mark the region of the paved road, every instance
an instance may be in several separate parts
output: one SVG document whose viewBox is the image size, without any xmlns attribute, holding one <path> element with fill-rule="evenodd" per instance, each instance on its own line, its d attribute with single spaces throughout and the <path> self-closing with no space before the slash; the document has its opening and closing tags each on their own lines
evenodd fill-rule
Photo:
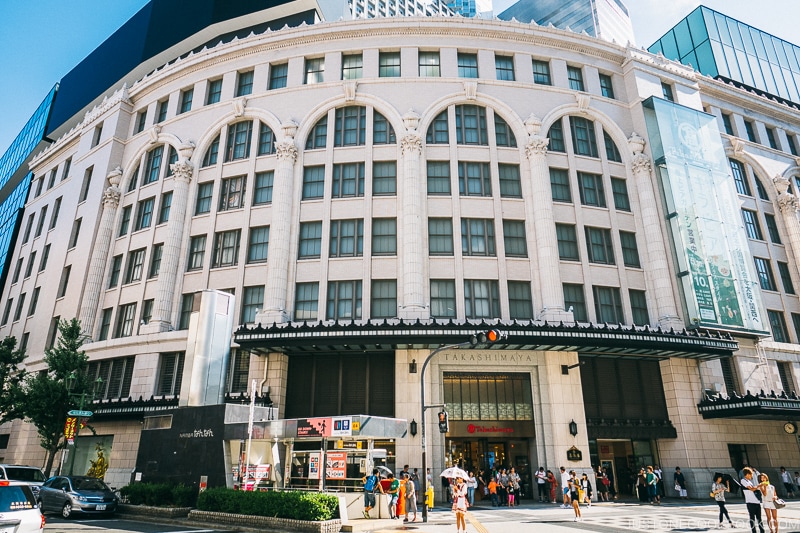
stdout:
<svg viewBox="0 0 800 533">
<path fill-rule="evenodd" d="M 128 519 L 91 517 L 87 518 L 75 518 L 67 520 L 48 514 L 46 520 L 45 533 L 98 533 L 102 532 L 117 533 L 215 533 L 229 532 L 232 530 L 220 529 L 205 529 L 196 527 L 186 526 L 177 521 L 171 524 L 165 525 L 143 522 L 139 522 Z"/>
</svg>

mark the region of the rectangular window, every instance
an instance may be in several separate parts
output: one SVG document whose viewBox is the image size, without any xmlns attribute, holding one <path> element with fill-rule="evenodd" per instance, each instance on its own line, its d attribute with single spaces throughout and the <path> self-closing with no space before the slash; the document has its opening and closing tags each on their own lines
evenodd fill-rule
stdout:
<svg viewBox="0 0 800 533">
<path fill-rule="evenodd" d="M 70 157 L 65 160 L 60 180 L 62 181 L 66 180 L 69 176 L 69 173 L 71 168 L 72 158 Z"/>
<path fill-rule="evenodd" d="M 288 72 L 288 63 L 270 64 L 270 73 L 268 90 L 272 90 L 284 88 L 287 86 Z"/>
<path fill-rule="evenodd" d="M 93 137 L 91 145 L 92 148 L 96 147 L 99 143 L 101 139 L 102 135 L 103 128 L 103 124 L 101 123 L 100 125 L 96 126 L 93 133 Z M 48 189 L 50 188 L 49 186 Z"/>
<path fill-rule="evenodd" d="M 496 256 L 495 247 L 494 224 L 494 219 L 473 219 L 461 218 L 462 252 L 464 256 Z"/>
<path fill-rule="evenodd" d="M 158 102 L 157 106 L 156 123 L 160 123 L 166 120 L 169 102 L 168 99 Z"/>
<path fill-rule="evenodd" d="M 611 233 L 609 229 L 585 226 L 585 233 L 588 257 L 589 262 L 603 264 L 615 264 L 613 245 L 611 237 Z"/>
<path fill-rule="evenodd" d="M 190 237 L 190 246 L 187 271 L 203 269 L 204 256 L 206 245 L 206 235 L 199 235 Z"/>
<path fill-rule="evenodd" d="M 51 321 L 46 343 L 46 349 L 52 348 L 59 334 L 58 327 L 60 320 L 60 316 L 54 316 Z"/>
<path fill-rule="evenodd" d="M 778 146 L 776 140 L 775 132 L 773 128 L 767 127 L 766 128 L 766 133 L 768 141 L 770 148 L 778 150 Z"/>
<path fill-rule="evenodd" d="M 489 163 L 468 162 L 458 161 L 459 181 L 459 194 L 462 196 L 483 196 L 488 197 L 492 196 L 490 171 Z"/>
<path fill-rule="evenodd" d="M 449 162 L 445 161 L 427 161 L 427 189 L 428 195 L 451 195 L 450 176 L 450 171 Z"/>
<path fill-rule="evenodd" d="M 161 194 L 160 205 L 158 219 L 158 224 L 162 224 L 168 222 L 170 212 L 173 193 L 172 191 Z"/>
<path fill-rule="evenodd" d="M 160 175 L 163 152 L 163 146 L 159 146 L 149 152 L 148 152 L 145 165 L 145 171 L 142 185 L 146 185 L 158 181 Z"/>
<path fill-rule="evenodd" d="M 599 79 L 600 87 L 602 96 L 612 99 L 615 99 L 612 80 L 612 77 L 610 75 L 599 73 Z"/>
<path fill-rule="evenodd" d="M 146 250 L 144 248 L 135 250 L 128 253 L 127 263 L 123 280 L 123 284 L 131 283 L 142 279 L 143 268 Z"/>
<path fill-rule="evenodd" d="M 734 133 L 732 125 L 732 119 L 730 114 L 722 113 L 722 119 L 725 133 L 734 137 Z"/>
<path fill-rule="evenodd" d="M 328 283 L 328 296 L 327 303 L 326 318 L 330 320 L 349 320 L 361 318 L 362 296 L 362 280 L 353 280 L 351 281 L 332 281 Z"/>
<path fill-rule="evenodd" d="M 788 394 L 796 394 L 793 376 L 793 364 L 789 362 L 782 362 L 776 362 L 781 383 L 782 389 Z"/>
<path fill-rule="evenodd" d="M 397 280 L 373 280 L 371 290 L 371 318 L 392 318 L 397 316 Z"/>
<path fill-rule="evenodd" d="M 27 316 L 29 317 L 34 315 L 37 307 L 40 290 L 40 287 L 36 287 L 32 294 L 32 298 L 30 302 L 28 311 Z"/>
<path fill-rule="evenodd" d="M 573 147 L 575 154 L 597 158 L 598 156 L 595 131 L 593 122 L 582 117 L 570 116 L 569 118 L 572 137 Z"/>
<path fill-rule="evenodd" d="M 767 310 L 768 315 L 773 337 L 776 342 L 786 343 L 790 342 L 787 325 L 785 319 L 784 313 L 782 311 L 772 310 Z"/>
<path fill-rule="evenodd" d="M 234 266 L 238 264 L 238 260 L 241 230 L 234 230 L 215 233 L 212 268 L 217 268 Z"/>
<path fill-rule="evenodd" d="M 464 279 L 464 292 L 465 310 L 466 318 L 470 319 L 489 318 L 500 318 L 500 312 L 499 289 L 498 282 L 494 280 L 474 280 Z"/>
<path fill-rule="evenodd" d="M 179 114 L 184 113 L 190 111 L 192 107 L 193 93 L 193 88 L 189 88 L 181 92 L 180 99 L 179 110 Z"/>
<path fill-rule="evenodd" d="M 177 396 L 180 394 L 184 362 L 184 352 L 176 352 L 174 353 L 167 353 L 161 354 L 161 359 L 159 367 L 159 374 L 156 395 L 161 396 Z"/>
<path fill-rule="evenodd" d="M 570 89 L 578 91 L 585 91 L 584 85 L 582 71 L 580 67 L 571 66 L 567 66 L 567 70 L 569 85 Z"/>
<path fill-rule="evenodd" d="M 363 75 L 363 58 L 362 54 L 349 54 L 347 55 L 343 55 L 342 60 L 342 80 L 360 79 Z"/>
<path fill-rule="evenodd" d="M 429 232 L 429 255 L 439 255 L 452 256 L 454 252 L 453 249 L 453 236 L 452 219 L 448 218 L 429 218 L 428 222 Z"/>
<path fill-rule="evenodd" d="M 764 290 L 772 291 L 776 291 L 777 289 L 775 281 L 770 264 L 768 259 L 758 257 L 754 257 L 755 266 L 761 288 Z"/>
<path fill-rule="evenodd" d="M 295 306 L 295 321 L 317 320 L 318 316 L 318 302 L 319 282 L 310 282 L 308 283 L 296 283 Z"/>
<path fill-rule="evenodd" d="M 152 217 L 154 206 L 154 199 L 152 197 L 138 202 L 134 227 L 134 231 L 138 231 L 151 226 L 152 221 Z"/>
<path fill-rule="evenodd" d="M 182 294 L 178 328 L 180 330 L 184 330 L 188 329 L 190 320 L 194 308 L 195 298 L 193 293 Z"/>
<path fill-rule="evenodd" d="M 508 281 L 509 314 L 511 319 L 530 320 L 534 319 L 530 282 L 525 281 Z"/>
<path fill-rule="evenodd" d="M 743 164 L 736 160 L 730 159 L 729 161 L 737 192 L 742 195 L 752 196 L 751 190 L 748 182 Z"/>
<path fill-rule="evenodd" d="M 575 261 L 579 261 L 580 259 L 575 225 L 563 224 L 556 224 L 556 231 L 558 246 L 560 260 Z"/>
<path fill-rule="evenodd" d="M 250 360 L 250 352 L 242 350 L 233 350 L 231 354 L 230 369 L 229 367 L 230 384 L 228 392 L 235 393 L 247 393 L 250 388 L 249 376 Z"/>
<path fill-rule="evenodd" d="M 796 335 L 799 340 L 800 338 L 800 314 L 796 313 L 791 313 L 791 317 Z"/>
<path fill-rule="evenodd" d="M 152 314 L 154 303 L 154 299 L 147 299 L 142 302 L 143 304 L 141 314 L 140 324 L 148 324 L 152 318 Z"/>
<path fill-rule="evenodd" d="M 86 169 L 84 173 L 84 177 L 80 194 L 79 199 L 79 203 L 84 202 L 87 198 L 89 193 L 91 181 L 93 170 L 93 166 Z"/>
<path fill-rule="evenodd" d="M 56 226 L 61 206 L 62 201 L 62 197 L 60 197 L 55 200 L 54 207 L 51 217 L 48 229 L 54 229 Z"/>
<path fill-rule="evenodd" d="M 233 124 L 228 127 L 228 131 L 226 145 L 226 153 L 225 162 L 244 159 L 249 158 L 252 134 L 252 121 L 244 121 Z"/>
<path fill-rule="evenodd" d="M 431 318 L 456 318 L 456 305 L 455 280 L 438 280 L 432 279 L 430 282 Z"/>
<path fill-rule="evenodd" d="M 329 257 L 359 257 L 363 255 L 363 219 L 354 219 L 350 220 L 330 220 L 330 242 Z"/>
<path fill-rule="evenodd" d="M 24 277 L 26 279 L 30 277 L 33 271 L 34 263 L 35 265 L 36 255 L 37 254 L 34 250 L 29 257 Z"/>
<path fill-rule="evenodd" d="M 362 106 L 350 106 L 336 109 L 335 116 L 334 146 L 338 147 L 345 146 L 356 146 L 365 145 L 366 139 L 366 108 Z"/>
<path fill-rule="evenodd" d="M 255 322 L 257 311 L 263 307 L 264 293 L 264 285 L 260 286 L 244 287 L 241 316 L 240 323 L 245 324 L 251 324 Z"/>
<path fill-rule="evenodd" d="M 256 173 L 255 177 L 253 201 L 253 206 L 272 204 L 272 198 L 274 178 L 274 171 L 268 171 L 264 172 Z"/>
<path fill-rule="evenodd" d="M 13 321 L 17 322 L 21 318 L 24 307 L 26 297 L 26 293 L 22 293 L 19 298 L 14 314 Z"/>
<path fill-rule="evenodd" d="M 103 341 L 108 339 L 111 324 L 113 308 L 107 308 L 102 310 L 101 319 L 101 323 L 98 340 Z"/>
<path fill-rule="evenodd" d="M 17 283 L 22 272 L 22 268 L 24 264 L 24 258 L 19 257 L 17 261 L 12 278 L 12 284 Z"/>
<path fill-rule="evenodd" d="M 298 259 L 319 258 L 321 251 L 322 227 L 322 221 L 316 222 L 305 222 L 300 224 L 299 239 L 299 250 Z"/>
<path fill-rule="evenodd" d="M 552 199 L 555 202 L 561 202 L 570 203 L 572 202 L 568 171 L 565 169 L 553 168 L 549 168 L 550 176 Z"/>
<path fill-rule="evenodd" d="M 396 179 L 396 161 L 386 161 L 382 162 L 373 162 L 373 196 L 392 196 L 396 195 L 397 188 Z"/>
<path fill-rule="evenodd" d="M 401 59 L 400 52 L 379 52 L 379 77 L 401 77 Z"/>
<path fill-rule="evenodd" d="M 215 80 L 210 80 L 208 84 L 206 100 L 206 105 L 210 105 L 219 102 L 221 97 L 223 79 L 217 79 Z"/>
<path fill-rule="evenodd" d="M 798 157 L 798 150 L 794 135 L 786 131 L 786 137 L 788 146 L 791 154 Z"/>
<path fill-rule="evenodd" d="M 41 178 L 37 180 L 37 185 L 35 194 L 35 198 L 40 196 L 41 195 L 44 183 L 44 177 L 41 177 Z"/>
<path fill-rule="evenodd" d="M 674 102 L 674 96 L 672 87 L 669 83 L 661 82 L 662 91 L 662 95 L 665 100 L 672 102 Z"/>
<path fill-rule="evenodd" d="M 250 71 L 238 72 L 237 74 L 236 91 L 235 96 L 239 97 L 251 94 L 253 88 L 254 70 L 248 70 Z"/>
<path fill-rule="evenodd" d="M 602 176 L 597 174 L 593 174 L 582 172 L 577 173 L 581 203 L 584 205 L 600 207 L 606 208 L 606 203 Z"/>
<path fill-rule="evenodd" d="M 43 252 L 38 269 L 38 273 L 44 271 L 46 268 L 49 256 L 51 244 L 48 243 L 44 248 Z M 15 280 L 12 282 L 14 283 L 17 281 Z"/>
<path fill-rule="evenodd" d="M 61 277 L 57 293 L 57 298 L 61 298 L 65 296 L 68 287 L 71 271 L 71 265 L 68 265 L 63 268 Z M 36 295 L 38 293 L 33 293 Z"/>
<path fill-rule="evenodd" d="M 151 261 L 148 274 L 149 279 L 155 278 L 159 275 L 163 250 L 163 243 L 159 243 L 153 245 L 151 257 Z"/>
<path fill-rule="evenodd" d="M 631 305 L 632 319 L 634 325 L 648 325 L 650 322 L 645 292 L 646 291 L 630 289 L 629 293 Z"/>
<path fill-rule="evenodd" d="M 626 180 L 612 177 L 611 180 L 612 191 L 614 200 L 615 208 L 622 211 L 631 211 L 630 202 L 627 189 Z"/>
<path fill-rule="evenodd" d="M 235 209 L 242 208 L 244 204 L 246 184 L 246 176 L 239 176 L 221 180 L 221 185 L 218 210 L 220 212 Z"/>
<path fill-rule="evenodd" d="M 4 326 L 7 324 L 9 317 L 13 304 L 13 298 L 9 298 L 6 302 L 3 313 L 2 317 L 2 321 L 0 321 L 0 326 Z"/>
<path fill-rule="evenodd" d="M 48 180 L 47 190 L 50 190 L 55 184 L 56 177 L 57 173 L 57 168 L 53 168 L 50 172 Z"/>
<path fill-rule="evenodd" d="M 119 306 L 113 338 L 121 338 L 133 336 L 135 321 L 137 303 L 130 303 Z"/>
<path fill-rule="evenodd" d="M 530 373 L 499 373 L 487 372 L 465 373 L 460 368 L 458 372 L 443 372 L 444 401 L 451 420 L 471 421 L 476 420 L 490 421 L 505 420 L 534 420 Z"/>
<path fill-rule="evenodd" d="M 302 198 L 303 200 L 323 198 L 324 194 L 324 166 L 320 165 L 321 166 L 312 166 L 304 167 L 303 181 Z"/>
<path fill-rule="evenodd" d="M 420 51 L 418 55 L 419 73 L 419 77 L 440 77 L 440 59 L 439 52 L 424 52 Z"/>
<path fill-rule="evenodd" d="M 364 163 L 347 163 L 334 165 L 333 170 L 332 198 L 357 197 L 364 196 Z"/>
<path fill-rule="evenodd" d="M 210 211 L 213 194 L 214 181 L 210 182 L 200 183 L 197 190 L 197 198 L 196 202 L 195 215 L 198 215 L 211 212 Z"/>
<path fill-rule="evenodd" d="M 74 248 L 77 244 L 80 233 L 82 221 L 82 218 L 79 218 L 74 221 L 69 242 L 68 249 Z"/>
<path fill-rule="evenodd" d="M 532 61 L 533 77 L 534 83 L 545 85 L 552 85 L 549 62 L 535 59 Z"/>
<path fill-rule="evenodd" d="M 89 381 L 93 381 L 99 378 L 102 384 L 97 392 L 97 399 L 123 399 L 129 397 L 132 380 L 135 357 L 131 356 L 90 362 L 88 366 L 87 377 Z"/>
<path fill-rule="evenodd" d="M 784 290 L 788 294 L 795 294 L 788 263 L 778 261 L 777 263 L 779 272 Z"/>
<path fill-rule="evenodd" d="M 641 268 L 635 232 L 619 231 L 620 237 L 623 260 L 623 264 L 628 267 L 635 268 Z"/>
<path fill-rule="evenodd" d="M 48 206 L 45 205 L 40 212 L 39 218 L 34 236 L 35 239 L 40 236 L 42 232 L 45 225 L 46 216 L 47 214 Z"/>
<path fill-rule="evenodd" d="M 144 131 L 146 124 L 147 112 L 146 108 L 137 114 L 136 124 L 136 128 L 135 133 L 139 133 Z"/>
<path fill-rule="evenodd" d="M 488 145 L 488 134 L 486 118 L 486 111 L 484 107 L 469 105 L 460 105 L 455 107 L 456 129 L 456 138 L 458 144 L 476 145 Z"/>
<path fill-rule="evenodd" d="M 305 84 L 313 84 L 322 83 L 324 80 L 324 58 L 305 59 Z"/>
<path fill-rule="evenodd" d="M 121 254 L 113 257 L 111 265 L 109 281 L 108 287 L 111 288 L 118 286 L 122 263 L 123 255 Z"/>
<path fill-rule="evenodd" d="M 525 222 L 521 220 L 507 220 L 503 219 L 503 233 L 505 253 L 506 257 L 527 257 L 527 244 L 525 226 Z"/>
<path fill-rule="evenodd" d="M 247 263 L 257 263 L 267 261 L 268 257 L 268 250 L 270 230 L 269 226 L 252 227 L 249 233 L 248 250 Z"/>
<path fill-rule="evenodd" d="M 23 235 L 22 244 L 28 243 L 30 236 L 33 226 L 35 219 L 35 213 L 31 213 L 28 218 L 25 230 Z"/>
<path fill-rule="evenodd" d="M 372 253 L 374 256 L 383 255 L 396 255 L 397 251 L 397 225 L 396 218 L 375 218 L 372 222 Z"/>
<path fill-rule="evenodd" d="M 515 81 L 514 65 L 513 60 L 513 56 L 507 56 L 495 55 L 496 79 L 502 81 Z"/>
<path fill-rule="evenodd" d="M 478 69 L 477 54 L 465 53 L 457 53 L 458 77 L 463 78 L 478 78 Z"/>
<path fill-rule="evenodd" d="M 746 231 L 748 238 L 756 240 L 763 240 L 763 236 L 757 217 L 757 213 L 754 211 L 742 209 L 742 215 Z"/>
<path fill-rule="evenodd" d="M 747 138 L 750 142 L 757 143 L 755 132 L 755 127 L 752 121 L 745 120 L 744 122 Z"/>
<path fill-rule="evenodd" d="M 595 311 L 598 323 L 617 324 L 621 324 L 625 323 L 619 288 L 613 287 L 593 286 L 593 293 L 595 304 Z"/>
<path fill-rule="evenodd" d="M 506 164 L 499 164 L 498 167 L 499 175 L 500 193 L 501 197 L 514 198 L 522 198 L 522 194 L 519 167 L 518 165 Z"/>
</svg>

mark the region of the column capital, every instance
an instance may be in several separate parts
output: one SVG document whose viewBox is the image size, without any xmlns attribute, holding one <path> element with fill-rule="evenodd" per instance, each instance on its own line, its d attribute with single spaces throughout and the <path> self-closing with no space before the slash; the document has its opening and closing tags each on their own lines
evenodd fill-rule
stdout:
<svg viewBox="0 0 800 533">
<path fill-rule="evenodd" d="M 542 157 L 546 156 L 549 143 L 549 139 L 538 135 L 531 135 L 528 142 L 525 147 L 526 155 L 528 159 L 532 159 L 535 157 Z"/>
<path fill-rule="evenodd" d="M 192 163 L 188 160 L 181 160 L 169 166 L 176 181 L 182 181 L 188 183 L 191 181 L 193 172 L 193 167 Z"/>
<path fill-rule="evenodd" d="M 630 166 L 633 173 L 635 174 L 643 172 L 650 174 L 652 167 L 652 163 L 650 158 L 646 154 L 639 152 L 632 156 L 631 162 Z"/>
<path fill-rule="evenodd" d="M 294 143 L 294 142 L 287 140 L 277 143 L 276 148 L 276 156 L 279 161 L 287 161 L 293 165 L 296 160 L 298 155 L 298 151 Z"/>
<path fill-rule="evenodd" d="M 111 185 L 104 191 L 102 200 L 104 208 L 111 209 L 117 209 L 121 195 L 120 189 L 115 185 Z"/>
<path fill-rule="evenodd" d="M 415 153 L 420 153 L 422 148 L 421 147 L 422 145 L 420 136 L 415 133 L 408 133 L 402 137 L 401 142 L 401 150 L 403 155 Z"/>
<path fill-rule="evenodd" d="M 782 193 L 777 196 L 777 201 L 780 211 L 784 213 L 793 213 L 797 212 L 800 207 L 798 203 L 798 199 L 793 194 L 787 193 Z"/>
</svg>

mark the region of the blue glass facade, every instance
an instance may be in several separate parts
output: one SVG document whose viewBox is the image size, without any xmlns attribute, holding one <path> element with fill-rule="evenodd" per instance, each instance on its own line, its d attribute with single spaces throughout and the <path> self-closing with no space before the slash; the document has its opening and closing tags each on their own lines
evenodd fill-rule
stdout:
<svg viewBox="0 0 800 533">
<path fill-rule="evenodd" d="M 451 9 L 455 13 L 460 14 L 461 16 L 470 18 L 475 17 L 477 13 L 475 0 L 447 0 L 447 7 Z"/>
<path fill-rule="evenodd" d="M 653 53 L 661 53 L 666 57 L 691 66 L 700 72 L 709 76 L 727 79 L 795 103 L 800 105 L 800 47 L 752 27 L 701 5 L 647 49 Z"/>
</svg>

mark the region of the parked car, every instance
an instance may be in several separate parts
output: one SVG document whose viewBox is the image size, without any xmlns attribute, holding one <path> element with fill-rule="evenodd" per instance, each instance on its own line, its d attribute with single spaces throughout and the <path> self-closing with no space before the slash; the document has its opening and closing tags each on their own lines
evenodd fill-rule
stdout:
<svg viewBox="0 0 800 533">
<path fill-rule="evenodd" d="M 84 476 L 57 476 L 49 479 L 40 487 L 39 498 L 42 512 L 59 512 L 63 518 L 69 518 L 72 514 L 77 512 L 89 514 L 112 514 L 117 511 L 118 499 L 113 490 L 100 479 Z"/>
<path fill-rule="evenodd" d="M 45 519 L 38 506 L 30 487 L 26 485 L 15 484 L 7 480 L 1 480 L 0 485 L 0 531 L 9 531 L 17 533 L 41 533 L 45 525 Z"/>
<path fill-rule="evenodd" d="M 43 484 L 46 479 L 41 469 L 33 466 L 0 464 L 0 481 L 7 480 L 11 482 L 17 482 L 12 484 L 25 484 L 29 485 L 35 498 L 38 498 L 39 487 Z"/>
</svg>

